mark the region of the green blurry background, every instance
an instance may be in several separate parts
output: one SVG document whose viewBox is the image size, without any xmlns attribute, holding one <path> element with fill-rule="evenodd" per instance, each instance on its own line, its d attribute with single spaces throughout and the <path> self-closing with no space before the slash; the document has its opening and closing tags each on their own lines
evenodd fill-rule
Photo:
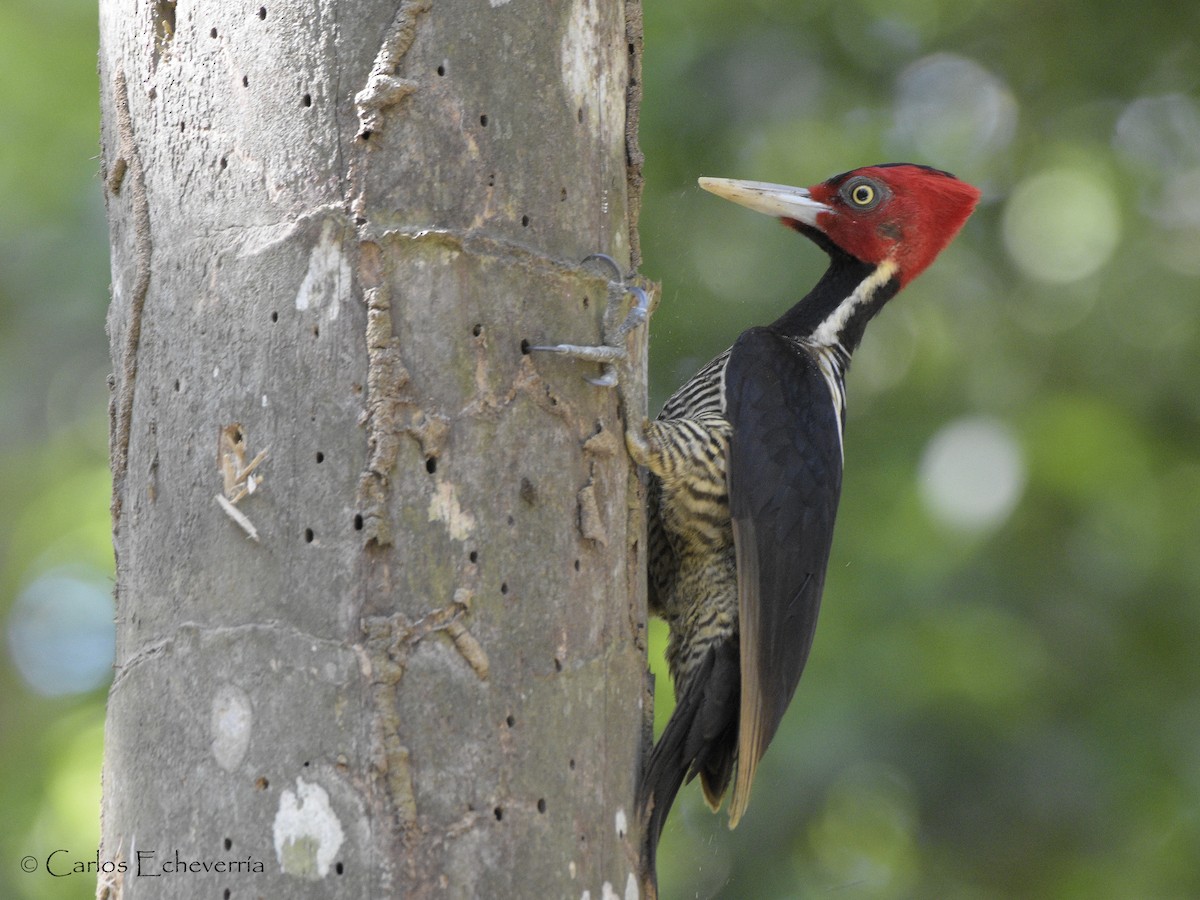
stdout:
<svg viewBox="0 0 1200 900">
<path fill-rule="evenodd" d="M 772 319 L 816 280 L 824 260 L 803 238 L 695 188 L 698 174 L 809 184 L 856 165 L 901 159 L 944 167 L 985 189 L 984 204 L 949 251 L 871 326 L 851 373 L 844 495 L 822 619 L 808 673 L 760 772 L 750 814 L 733 834 L 687 789 L 664 835 L 659 874 L 667 898 L 1171 898 L 1200 897 L 1200 193 L 1200 5 L 1103 0 L 815 0 L 646 0 L 644 272 L 665 287 L 652 330 L 653 406 L 747 325 Z M 22 874 L 19 859 L 61 847 L 84 859 L 96 845 L 102 713 L 112 643 L 106 470 L 107 248 L 97 170 L 96 10 L 90 0 L 4 0 L 0 12 L 0 613 L 5 638 L 0 677 L 0 809 L 0 897 L 91 897 L 94 879 Z M 669 715 L 669 685 L 660 678 L 659 724 Z"/>
</svg>

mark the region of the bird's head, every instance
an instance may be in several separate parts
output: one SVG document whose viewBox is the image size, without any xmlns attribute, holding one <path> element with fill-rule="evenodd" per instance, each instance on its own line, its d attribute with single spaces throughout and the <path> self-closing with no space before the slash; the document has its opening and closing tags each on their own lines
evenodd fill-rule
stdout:
<svg viewBox="0 0 1200 900">
<path fill-rule="evenodd" d="M 808 189 L 767 183 L 713 178 L 699 178 L 700 186 L 716 195 L 777 218 L 829 250 L 828 244 L 857 259 L 873 265 L 892 264 L 901 287 L 911 281 L 935 259 L 962 227 L 979 200 L 981 191 L 944 171 L 907 163 L 868 166 L 838 175 Z"/>
</svg>

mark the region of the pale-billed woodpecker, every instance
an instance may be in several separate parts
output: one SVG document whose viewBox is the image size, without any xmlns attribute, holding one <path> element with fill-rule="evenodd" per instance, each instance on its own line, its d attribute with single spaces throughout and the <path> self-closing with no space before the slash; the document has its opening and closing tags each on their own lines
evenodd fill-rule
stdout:
<svg viewBox="0 0 1200 900">
<path fill-rule="evenodd" d="M 949 244 L 978 203 L 980 191 L 943 171 L 912 164 L 887 164 L 856 169 L 805 189 L 756 182 L 701 178 L 703 189 L 779 220 L 816 243 L 830 258 L 829 268 L 811 291 L 772 324 L 750 328 L 669 398 L 655 421 L 628 428 L 626 443 L 633 459 L 649 471 L 649 604 L 669 625 L 668 662 L 678 703 L 644 770 L 637 798 L 644 829 L 643 865 L 653 874 L 657 843 L 668 812 L 683 782 L 699 775 L 705 799 L 715 812 L 733 780 L 728 823 L 734 828 L 747 808 L 755 771 L 794 694 L 812 644 L 831 546 L 842 478 L 845 372 L 869 320 Z M 534 347 L 607 363 L 623 358 L 622 347 Z M 646 318 L 644 294 L 618 335 Z"/>
</svg>

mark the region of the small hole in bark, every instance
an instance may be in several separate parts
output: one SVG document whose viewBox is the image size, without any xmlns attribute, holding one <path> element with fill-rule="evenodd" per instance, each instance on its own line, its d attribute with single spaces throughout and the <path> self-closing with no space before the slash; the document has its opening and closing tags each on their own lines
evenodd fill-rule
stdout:
<svg viewBox="0 0 1200 900">
<path fill-rule="evenodd" d="M 520 350 L 523 355 L 528 355 L 530 352 L 530 344 L 527 339 L 523 339 L 520 344 Z"/>
<path fill-rule="evenodd" d="M 249 76 L 243 75 L 242 79 L 242 83 L 244 87 L 248 87 L 249 83 L 249 81 L 248 77 Z"/>
<path fill-rule="evenodd" d="M 584 116 L 582 107 L 577 108 L 577 121 L 579 124 L 583 124 L 583 118 Z"/>
<path fill-rule="evenodd" d="M 319 325 L 315 324 L 312 327 L 312 334 L 314 337 L 319 337 L 320 332 Z"/>
<path fill-rule="evenodd" d="M 353 521 L 353 529 L 360 532 L 363 528 L 364 523 L 362 514 L 355 514 Z"/>
<path fill-rule="evenodd" d="M 481 324 L 478 323 L 473 326 L 472 331 L 473 336 L 478 337 L 482 334 L 483 328 Z"/>
<path fill-rule="evenodd" d="M 469 554 L 469 561 L 473 564 L 478 563 L 478 551 L 472 550 Z"/>
<path fill-rule="evenodd" d="M 576 762 L 574 758 L 569 760 L 569 769 L 574 771 L 576 767 Z"/>
<path fill-rule="evenodd" d="M 557 672 L 561 672 L 563 668 L 562 661 L 556 657 L 553 661 L 555 670 Z"/>
<path fill-rule="evenodd" d="M 219 166 L 221 170 L 226 169 L 228 165 L 228 161 L 226 157 L 221 157 L 219 161 Z"/>
<path fill-rule="evenodd" d="M 186 129 L 186 123 L 182 121 L 179 123 L 179 127 L 182 134 Z"/>
<path fill-rule="evenodd" d="M 322 464 L 325 458 L 323 451 L 317 451 L 315 455 L 315 459 L 318 464 Z"/>
<path fill-rule="evenodd" d="M 224 839 L 223 843 L 225 851 L 231 850 L 232 846 L 232 840 L 228 837 Z"/>
<path fill-rule="evenodd" d="M 312 106 L 312 97 L 310 93 L 305 93 L 302 98 L 302 105 L 307 108 Z"/>
<path fill-rule="evenodd" d="M 519 490 L 519 495 L 522 501 L 530 505 L 535 505 L 537 498 L 537 494 L 536 489 L 532 483 L 528 478 L 522 478 Z"/>
<path fill-rule="evenodd" d="M 574 559 L 574 568 L 576 572 L 580 571 L 581 567 L 581 561 L 578 559 Z"/>
<path fill-rule="evenodd" d="M 270 316 L 270 318 L 273 323 L 278 322 L 279 315 L 277 311 L 273 311 Z"/>
<path fill-rule="evenodd" d="M 230 900 L 231 896 L 231 890 L 228 888 L 226 888 L 223 893 L 223 900 Z"/>
<path fill-rule="evenodd" d="M 567 190 L 565 187 L 561 188 L 560 195 L 560 201 L 566 202 L 567 198 L 568 194 L 567 195 Z"/>
<path fill-rule="evenodd" d="M 480 124 L 483 128 L 488 126 L 488 115 L 484 114 L 480 116 Z"/>
<path fill-rule="evenodd" d="M 487 186 L 492 188 L 495 184 L 495 174 L 489 174 L 487 181 Z"/>
<path fill-rule="evenodd" d="M 437 459 L 434 455 L 426 458 L 425 467 L 428 473 L 433 474 L 437 471 Z"/>
<path fill-rule="evenodd" d="M 175 379 L 173 387 L 175 392 L 179 392 L 181 389 L 181 383 L 179 379 Z"/>
<path fill-rule="evenodd" d="M 498 806 L 494 808 L 493 813 L 497 821 L 502 821 L 503 817 L 503 809 Z"/>
<path fill-rule="evenodd" d="M 527 215 L 523 215 L 521 221 L 522 227 L 528 227 L 530 223 L 530 217 Z"/>
<path fill-rule="evenodd" d="M 305 760 L 302 765 L 304 768 L 308 768 L 310 765 L 310 761 Z"/>
<path fill-rule="evenodd" d="M 306 543 L 312 543 L 315 536 L 313 530 L 310 528 L 306 528 L 304 532 L 304 539 Z M 309 764 L 305 763 L 306 767 Z"/>
<path fill-rule="evenodd" d="M 340 875 L 344 873 L 344 868 L 343 863 L 339 861 L 335 866 L 335 870 L 336 874 Z"/>
<path fill-rule="evenodd" d="M 260 20 L 264 20 L 267 16 L 267 10 L 265 6 L 259 8 L 258 13 L 257 13 Z"/>
<path fill-rule="evenodd" d="M 359 133 L 359 137 L 365 141 L 370 139 L 373 132 L 369 129 L 365 129 Z"/>
<path fill-rule="evenodd" d="M 214 26 L 210 31 L 210 37 L 215 39 L 218 35 L 218 30 Z"/>
<path fill-rule="evenodd" d="M 507 595 L 509 590 L 507 583 L 503 582 L 500 586 L 500 593 L 503 595 Z"/>
<path fill-rule="evenodd" d="M 506 717 L 506 725 L 510 728 L 515 727 L 515 717 L 511 714 Z"/>
<path fill-rule="evenodd" d="M 537 806 L 538 812 L 544 814 L 546 811 L 546 802 L 544 798 L 539 798 L 537 802 Z"/>
<path fill-rule="evenodd" d="M 445 76 L 446 72 L 446 65 L 443 63 L 438 66 L 436 71 L 437 71 L 438 76 Z"/>
</svg>

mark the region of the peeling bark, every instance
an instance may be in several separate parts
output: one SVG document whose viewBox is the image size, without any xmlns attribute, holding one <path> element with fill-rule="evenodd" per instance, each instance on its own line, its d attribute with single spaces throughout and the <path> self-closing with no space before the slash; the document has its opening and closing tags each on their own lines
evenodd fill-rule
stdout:
<svg viewBox="0 0 1200 900">
<path fill-rule="evenodd" d="M 101 13 L 102 136 L 112 251 L 114 537 L 117 551 L 118 666 L 109 702 L 101 858 L 128 860 L 131 871 L 103 879 L 103 896 L 563 897 L 639 889 L 634 787 L 646 718 L 641 486 L 624 451 L 619 397 L 585 382 L 586 366 L 526 354 L 528 344 L 599 341 L 610 286 L 578 259 L 602 251 L 626 263 L 636 252 L 636 69 L 641 37 L 637 5 L 584 0 L 535 5 L 464 0 L 179 5 L 161 0 L 102 0 Z M 175 855 L 209 867 L 169 877 Z M 645 385 L 636 382 L 624 394 L 641 416 Z M 644 365 L 644 332 L 628 344 Z"/>
</svg>

